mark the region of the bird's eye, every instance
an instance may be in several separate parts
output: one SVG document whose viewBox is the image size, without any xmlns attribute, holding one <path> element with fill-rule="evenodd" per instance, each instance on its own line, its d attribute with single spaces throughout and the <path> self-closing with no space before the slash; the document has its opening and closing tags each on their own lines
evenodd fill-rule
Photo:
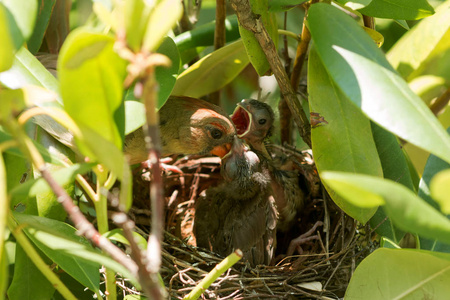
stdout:
<svg viewBox="0 0 450 300">
<path fill-rule="evenodd" d="M 223 134 L 222 131 L 221 131 L 218 129 L 215 129 L 211 130 L 211 135 L 213 139 L 219 139 L 221 138 Z"/>
<path fill-rule="evenodd" d="M 263 125 L 268 121 L 265 119 L 261 119 L 259 121 L 258 119 L 258 123 L 261 125 Z"/>
</svg>

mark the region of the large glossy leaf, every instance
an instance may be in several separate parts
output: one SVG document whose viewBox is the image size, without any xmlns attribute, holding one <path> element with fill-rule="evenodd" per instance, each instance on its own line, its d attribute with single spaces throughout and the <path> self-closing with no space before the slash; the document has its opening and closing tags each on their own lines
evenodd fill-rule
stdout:
<svg viewBox="0 0 450 300">
<path fill-rule="evenodd" d="M 446 214 L 450 214 L 450 169 L 447 169 L 435 175 L 430 185 L 431 193 L 432 196 L 439 204 L 442 212 Z"/>
<path fill-rule="evenodd" d="M 322 179 L 343 197 L 357 205 L 364 207 L 383 205 L 387 214 L 400 229 L 428 238 L 437 239 L 450 245 L 450 221 L 438 211 L 417 196 L 410 190 L 404 186 L 389 180 L 361 174 L 357 174 L 337 172 L 322 172 Z"/>
<path fill-rule="evenodd" d="M 394 135 L 372 122 L 371 123 L 372 132 L 383 170 L 383 177 L 402 184 L 414 192 L 415 190 L 408 164 L 400 145 L 397 139 Z M 389 217 L 385 214 L 383 208 L 379 208 L 375 216 L 370 221 L 371 226 L 376 229 L 377 233 L 388 238 L 397 243 L 398 244 L 404 233 L 399 230 L 391 221 Z"/>
<path fill-rule="evenodd" d="M 382 170 L 376 147 L 373 139 L 369 120 L 339 90 L 332 81 L 316 53 L 314 49 L 310 53 L 308 71 L 308 87 L 310 99 L 310 112 L 323 118 L 323 122 L 316 125 L 311 129 L 312 146 L 317 168 L 320 174 L 328 170 L 361 173 L 382 177 Z M 335 202 L 349 215 L 363 223 L 367 222 L 375 212 L 376 208 L 372 207 L 364 209 L 349 202 L 329 190 L 330 194 Z"/>
<path fill-rule="evenodd" d="M 432 15 L 434 12 L 433 7 L 425 0 L 372 0 L 370 4 L 360 10 L 360 12 L 366 15 L 379 18 L 387 18 L 405 20 L 417 20 Z"/>
<path fill-rule="evenodd" d="M 67 251 L 67 247 L 71 245 L 79 249 L 90 252 L 95 253 L 94 249 L 90 245 L 88 241 L 76 235 L 76 229 L 66 223 L 39 217 L 21 214 L 14 215 L 19 224 L 26 225 L 24 231 L 27 235 L 43 253 L 60 266 L 64 270 L 81 283 L 93 291 L 97 291 L 99 287 L 99 269 L 100 263 L 94 263 L 81 259 L 79 255 L 75 256 L 69 253 L 76 250 Z"/>
<path fill-rule="evenodd" d="M 450 163 L 450 138 L 435 117 L 418 96 L 413 93 L 405 82 L 388 63 L 384 55 L 354 20 L 343 12 L 325 3 L 318 3 L 311 6 L 308 16 L 310 31 L 318 53 L 330 76 L 340 90 L 372 120 L 389 131 L 411 143 L 429 151 Z"/>
<path fill-rule="evenodd" d="M 20 245 L 17 245 L 16 248 L 14 270 L 14 277 L 8 289 L 8 299 L 13 300 L 23 300 L 46 299 L 50 299 L 54 293 L 55 289 L 52 285 L 30 259 Z M 44 258 L 45 261 L 50 264 L 49 259 Z"/>
<path fill-rule="evenodd" d="M 149 17 L 150 10 L 150 6 L 147 1 L 139 0 L 130 0 L 123 3 L 124 5 L 124 18 L 126 33 L 126 38 L 128 46 L 134 51 L 138 52 L 141 46 L 147 24 Z"/>
<path fill-rule="evenodd" d="M 58 70 L 61 86 L 61 92 L 64 103 L 64 108 L 75 121 L 89 128 L 121 148 L 121 138 L 113 118 L 114 114 L 121 104 L 123 91 L 122 86 L 125 75 L 125 62 L 113 51 L 114 38 L 101 34 L 89 32 L 85 29 L 78 29 L 71 33 L 62 47 L 58 63 Z"/>
<path fill-rule="evenodd" d="M 32 33 L 34 27 L 37 14 L 38 5 L 37 0 L 2 0 L 3 5 L 7 8 L 9 17 L 9 27 L 12 31 L 14 42 L 17 49 L 21 47 L 24 41 L 28 40 Z"/>
<path fill-rule="evenodd" d="M 375 251 L 364 260 L 360 264 L 353 275 L 346 292 L 345 299 L 369 299 L 373 300 L 398 299 L 446 299 L 450 291 L 450 285 L 447 284 L 450 279 L 450 257 L 424 251 L 382 248 Z"/>
<path fill-rule="evenodd" d="M 305 0 L 270 0 L 268 1 L 269 11 L 272 12 L 282 12 L 287 11 L 307 1 Z"/>
<path fill-rule="evenodd" d="M 246 29 L 239 24 L 239 31 L 247 53 L 250 61 L 260 77 L 261 76 L 265 75 L 270 68 L 270 66 L 268 62 L 264 52 L 261 47 L 259 43 L 252 32 Z M 260 16 L 260 19 L 265 27 L 269 35 L 273 41 L 276 46 L 278 45 L 278 29 L 275 15 L 267 10 L 268 5 L 268 0 L 250 0 L 250 5 L 252 9 L 253 14 Z"/>
<path fill-rule="evenodd" d="M 438 204 L 430 195 L 430 185 L 432 180 L 435 175 L 443 170 L 450 168 L 450 164 L 444 161 L 433 155 L 430 155 L 426 163 L 425 167 L 419 186 L 419 190 L 418 195 L 428 203 L 436 209 L 439 210 L 440 208 Z M 421 236 L 420 241 L 420 245 L 421 249 L 436 251 L 450 252 L 450 246 L 442 243 L 436 240 L 423 238 Z"/>
<path fill-rule="evenodd" d="M 11 32 L 9 29 L 8 18 L 6 9 L 0 1 L 0 35 L 1 39 L 0 48 L 0 57 L 3 57 L 0 61 L 0 72 L 7 70 L 11 67 L 13 62 L 14 54 L 15 49 L 12 37 L 11 36 Z"/>
<path fill-rule="evenodd" d="M 45 68 L 26 48 L 22 47 L 15 55 L 12 68 L 7 71 L 0 73 L 0 83 L 5 86 L 12 89 L 22 88 L 27 85 L 33 85 L 40 86 L 59 94 L 59 84 L 55 77 L 47 70 Z"/>
<path fill-rule="evenodd" d="M 25 232 L 30 239 L 50 258 L 56 262 L 64 260 L 64 264 L 78 272 L 77 270 L 91 270 L 90 268 L 97 267 L 103 265 L 116 271 L 133 281 L 133 283 L 138 285 L 135 279 L 126 268 L 121 265 L 92 247 L 90 243 L 85 239 L 76 234 L 76 229 L 66 223 L 45 218 L 21 214 L 14 214 L 14 217 L 21 223 L 27 224 Z M 78 280 L 81 278 L 73 277 Z M 96 272 L 98 275 L 98 268 Z"/>
<path fill-rule="evenodd" d="M 42 177 L 34 179 L 29 180 L 22 184 L 17 186 L 10 191 L 11 196 L 35 196 L 42 193 L 46 193 L 51 191 L 51 190 L 47 183 Z M 63 185 L 67 184 L 73 181 L 77 174 L 83 174 L 89 171 L 95 164 L 77 164 L 51 172 L 52 175 L 58 184 Z"/>
<path fill-rule="evenodd" d="M 36 54 L 39 50 L 41 46 L 52 12 L 56 2 L 56 0 L 48 0 L 46 1 L 39 1 L 39 7 L 38 14 L 35 27 L 33 32 L 27 44 L 28 48 L 31 53 Z"/>
<path fill-rule="evenodd" d="M 5 263 L 4 246 L 6 227 L 7 214 L 9 210 L 9 204 L 7 192 L 7 175 L 2 152 L 0 152 L 0 272 L 2 272 Z M 5 282 L 0 282 L 0 292 L 3 292 L 3 289 L 1 288 Z"/>
<path fill-rule="evenodd" d="M 181 2 L 177 0 L 163 0 L 158 2 L 155 8 L 151 12 L 143 40 L 142 48 L 146 51 L 151 52 L 158 48 L 161 43 L 163 39 L 167 34 L 176 24 L 176 23 L 181 17 L 183 13 L 183 7 Z"/>
<path fill-rule="evenodd" d="M 436 65 L 435 68 L 439 67 L 438 64 L 442 64 L 442 56 L 446 53 L 450 51 L 450 1 L 446 1 L 437 8 L 436 14 L 421 21 L 409 31 L 391 48 L 387 54 L 387 58 L 394 68 L 405 78 L 409 81 L 413 78 L 423 75 L 424 68 L 433 62 Z"/>
<path fill-rule="evenodd" d="M 249 60 L 242 41 L 238 41 L 221 48 L 204 57 L 179 75 L 172 94 L 192 97 L 197 98 L 213 92 L 223 87 L 234 79 L 244 68 L 249 62 Z"/>
</svg>

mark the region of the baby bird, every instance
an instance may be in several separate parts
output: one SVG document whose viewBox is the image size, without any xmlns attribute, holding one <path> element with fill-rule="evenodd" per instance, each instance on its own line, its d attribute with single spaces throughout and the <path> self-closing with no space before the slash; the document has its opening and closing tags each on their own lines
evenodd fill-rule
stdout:
<svg viewBox="0 0 450 300">
<path fill-rule="evenodd" d="M 235 138 L 230 153 L 223 159 L 221 172 L 225 182 L 216 187 L 207 189 L 204 195 L 197 199 L 194 223 L 194 232 L 197 242 L 197 246 L 209 249 L 224 256 L 228 255 L 236 249 L 242 249 L 245 258 L 253 267 L 259 264 L 269 264 L 272 259 L 276 242 L 276 230 L 277 214 L 273 198 L 270 194 L 269 177 L 267 173 L 262 171 L 259 157 L 244 144 L 242 140 Z"/>
<path fill-rule="evenodd" d="M 264 142 L 270 136 L 273 129 L 274 113 L 272 109 L 268 104 L 252 99 L 244 99 L 238 104 L 231 118 L 236 127 L 238 137 L 244 139 L 261 158 L 269 172 L 271 178 L 270 183 L 279 214 L 278 229 L 284 232 L 291 228 L 296 219 L 297 214 L 303 206 L 305 196 L 303 191 L 299 185 L 299 181 L 301 174 L 297 171 L 291 169 L 285 170 L 281 161 L 272 159 L 266 148 Z"/>
<path fill-rule="evenodd" d="M 223 157 L 230 151 L 233 138 L 236 134 L 236 130 L 233 124 L 229 118 L 221 108 L 203 100 L 187 97 L 171 96 L 159 111 L 160 123 L 160 129 L 163 155 L 178 154 L 210 154 Z M 124 152 L 129 158 L 130 164 L 135 164 L 147 160 L 148 153 L 145 147 L 143 130 L 140 128 L 126 136 L 124 146 Z"/>
</svg>

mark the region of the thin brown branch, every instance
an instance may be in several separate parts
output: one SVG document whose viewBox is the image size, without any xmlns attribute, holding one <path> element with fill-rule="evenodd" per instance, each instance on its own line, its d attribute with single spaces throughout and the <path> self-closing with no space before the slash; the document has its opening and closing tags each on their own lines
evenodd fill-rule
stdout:
<svg viewBox="0 0 450 300">
<path fill-rule="evenodd" d="M 95 228 L 84 216 L 76 205 L 74 205 L 73 201 L 64 189 L 59 185 L 45 166 L 46 165 L 40 165 L 39 171 L 57 197 L 59 201 L 66 211 L 80 234 L 84 236 L 91 241 L 98 247 L 111 256 L 116 261 L 125 267 L 140 281 L 140 277 L 138 275 L 138 269 L 137 264 L 128 257 L 117 247 L 113 244 L 105 237 L 99 234 L 99 233 Z"/>
<path fill-rule="evenodd" d="M 292 144 L 292 115 L 290 110 L 284 98 L 281 98 L 278 105 L 280 120 L 280 136 L 282 145 L 287 144 Z M 284 46 L 283 53 L 285 64 L 285 70 L 289 76 L 291 62 L 291 58 L 289 57 L 287 36 L 283 35 Z M 284 30 L 288 29 L 287 28 L 287 12 L 284 12 Z"/>
<path fill-rule="evenodd" d="M 370 16 L 363 15 L 363 18 L 364 26 L 371 29 L 375 30 L 375 22 L 374 17 L 370 17 Z"/>
<path fill-rule="evenodd" d="M 311 148 L 311 131 L 308 119 L 301 105 L 286 73 L 279 57 L 274 43 L 270 37 L 261 20 L 260 17 L 253 14 L 250 4 L 248 0 L 231 0 L 231 4 L 237 15 L 239 22 L 245 29 L 250 30 L 258 41 L 261 47 L 264 52 L 279 85 L 282 97 L 286 100 L 293 115 L 301 136 L 307 145 Z"/>
<path fill-rule="evenodd" d="M 436 115 L 443 109 L 447 106 L 450 100 L 450 88 L 448 88 L 445 92 L 434 101 L 430 107 L 431 111 Z"/>
<path fill-rule="evenodd" d="M 145 136 L 145 142 L 149 155 L 149 160 L 151 167 L 152 179 L 150 183 L 150 197 L 152 214 L 151 225 L 151 233 L 148 240 L 147 259 L 147 267 L 152 277 L 156 278 L 161 265 L 161 246 L 163 237 L 164 223 L 164 208 L 163 183 L 160 164 L 161 148 L 161 144 L 159 128 L 159 117 L 156 111 L 156 101 L 157 96 L 156 92 L 157 86 L 154 75 L 154 68 L 148 68 L 148 76 L 144 78 L 142 99 L 146 109 L 146 123 L 143 127 Z M 160 294 L 153 297 L 155 299 L 162 299 L 162 295 L 163 291 L 156 285 L 151 295 Z"/>
</svg>

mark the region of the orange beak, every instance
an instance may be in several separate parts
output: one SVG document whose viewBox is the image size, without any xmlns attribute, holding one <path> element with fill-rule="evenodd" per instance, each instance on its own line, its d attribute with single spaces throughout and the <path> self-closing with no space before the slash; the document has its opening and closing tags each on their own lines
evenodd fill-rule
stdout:
<svg viewBox="0 0 450 300">
<path fill-rule="evenodd" d="M 226 144 L 214 147 L 210 153 L 214 155 L 218 156 L 221 158 L 222 158 L 227 154 L 230 152 L 231 148 L 231 143 L 228 143 Z"/>
</svg>

